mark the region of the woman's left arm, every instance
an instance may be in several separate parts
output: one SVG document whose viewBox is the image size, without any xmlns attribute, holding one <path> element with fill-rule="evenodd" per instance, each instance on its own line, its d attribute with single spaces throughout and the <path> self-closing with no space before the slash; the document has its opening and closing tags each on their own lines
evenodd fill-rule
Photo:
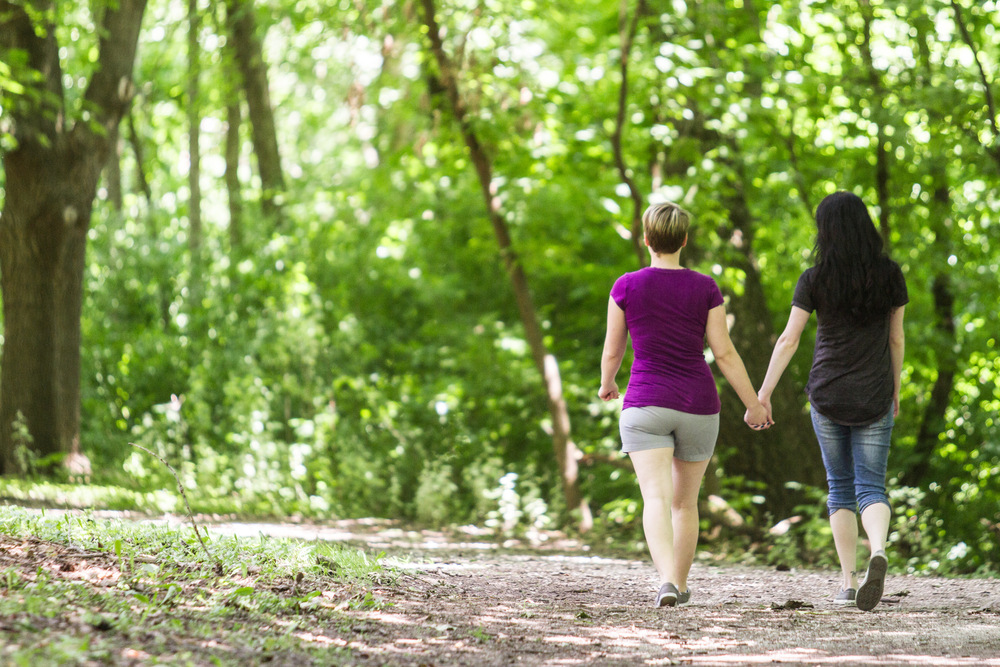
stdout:
<svg viewBox="0 0 1000 667">
<path fill-rule="evenodd" d="M 625 354 L 628 334 L 624 311 L 617 304 L 613 298 L 609 298 L 606 337 L 601 364 L 601 384 L 599 396 L 602 400 L 607 401 L 618 399 L 620 395 L 615 379 Z"/>
<path fill-rule="evenodd" d="M 893 416 L 898 418 L 900 403 L 901 375 L 905 346 L 905 340 L 903 324 L 905 306 L 900 306 L 892 312 L 890 320 L 890 330 L 889 339 L 894 386 L 893 401 Z"/>
</svg>

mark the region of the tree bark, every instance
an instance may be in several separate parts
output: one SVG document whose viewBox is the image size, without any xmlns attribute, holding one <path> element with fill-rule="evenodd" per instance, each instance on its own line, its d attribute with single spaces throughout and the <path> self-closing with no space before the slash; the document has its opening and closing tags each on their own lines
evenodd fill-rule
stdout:
<svg viewBox="0 0 1000 667">
<path fill-rule="evenodd" d="M 80 405 L 80 319 L 86 242 L 97 185 L 110 151 L 109 143 L 133 93 L 131 77 L 145 0 L 123 0 L 105 9 L 101 18 L 98 64 L 84 97 L 91 118 L 71 124 L 65 118 L 56 29 L 51 22 L 36 24 L 33 17 L 52 16 L 50 3 L 29 16 L 20 5 L 0 0 L 0 50 L 17 49 L 26 52 L 28 66 L 40 75 L 26 82 L 38 104 L 12 109 L 18 147 L 4 155 L 6 198 L 0 222 L 0 287 L 3 297 L 5 343 L 0 371 L 0 473 L 19 473 L 15 452 L 17 444 L 28 444 L 14 424 L 21 423 L 30 439 L 30 447 L 39 457 L 68 453 L 79 447 Z"/>
<path fill-rule="evenodd" d="M 568 511 L 578 509 L 582 512 L 581 530 L 589 529 L 592 521 L 589 508 L 579 489 L 578 474 L 579 451 L 570 436 L 570 421 L 562 391 L 561 379 L 557 360 L 547 349 L 530 293 L 527 277 L 513 245 L 506 222 L 500 214 L 492 190 L 492 163 L 486 154 L 470 121 L 451 60 L 445 52 L 436 18 L 434 0 L 421 0 L 433 57 L 437 63 L 442 85 L 452 113 L 461 131 L 479 180 L 488 215 L 507 271 L 510 277 L 520 317 L 535 365 L 544 379 L 552 425 L 552 436 L 554 453 L 561 476 L 563 493 Z"/>
<path fill-rule="evenodd" d="M 243 85 L 248 105 L 253 141 L 262 187 L 262 207 L 265 215 L 274 219 L 276 225 L 281 226 L 281 204 L 285 187 L 279 152 L 273 111 L 270 99 L 266 64 L 263 57 L 261 39 L 258 35 L 252 0 L 226 0 L 227 20 L 234 47 L 235 57 L 242 75 Z"/>
</svg>

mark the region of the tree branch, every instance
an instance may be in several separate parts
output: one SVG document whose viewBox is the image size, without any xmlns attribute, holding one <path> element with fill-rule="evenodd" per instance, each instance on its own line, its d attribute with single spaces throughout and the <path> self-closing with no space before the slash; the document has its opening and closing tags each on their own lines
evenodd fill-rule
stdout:
<svg viewBox="0 0 1000 667">
<path fill-rule="evenodd" d="M 92 106 L 96 121 L 109 136 L 125 113 L 134 94 L 132 76 L 142 19 L 146 5 L 146 0 L 120 0 L 105 7 L 99 44 L 99 66 L 92 77 L 84 99 Z M 89 135 L 93 133 L 88 123 L 78 123 L 73 132 L 83 132 Z"/>
<path fill-rule="evenodd" d="M 183 485 L 177 472 L 168 462 L 157 454 L 142 446 L 134 443 L 129 443 L 131 446 L 144 451 L 159 460 L 173 474 L 183 499 L 196 536 L 209 561 L 214 562 L 217 573 L 221 575 L 223 568 L 221 561 L 215 559 L 211 554 L 201 536 L 192 510 L 187 498 Z"/>
<path fill-rule="evenodd" d="M 644 6 L 644 0 L 638 0 L 636 11 L 630 22 L 628 19 L 628 0 L 621 0 L 619 21 L 621 49 L 620 63 L 621 81 L 618 99 L 618 106 L 615 130 L 611 137 L 615 163 L 623 181 L 628 187 L 633 204 L 632 230 L 632 242 L 640 267 L 648 266 L 648 257 L 643 244 L 642 216 L 644 207 L 644 200 L 634 181 L 629 175 L 622 148 L 622 136 L 624 128 L 628 94 L 628 64 L 632 44 L 636 34 L 638 21 Z"/>
<path fill-rule="evenodd" d="M 808 185 L 802 172 L 800 167 L 795 149 L 795 136 L 794 129 L 790 129 L 789 133 L 785 138 L 786 145 L 788 150 L 792 167 L 794 171 L 796 182 L 802 203 L 804 204 L 810 217 L 813 215 L 814 211 L 808 189 Z"/>
<path fill-rule="evenodd" d="M 979 52 L 975 46 L 974 42 L 965 22 L 959 5 L 956 0 L 951 0 L 951 4 L 954 11 L 956 23 L 966 45 L 972 50 L 984 90 L 989 116 L 989 120 L 993 130 L 995 140 L 1000 137 L 1000 129 L 998 129 L 996 107 L 990 84 L 981 61 Z M 987 150 L 1000 166 L 1000 151 L 984 145 Z"/>
<path fill-rule="evenodd" d="M 54 25 L 46 22 L 39 30 L 22 6 L 4 0 L 0 0 L 0 53 L 5 61 L 12 64 L 17 63 L 8 52 L 21 50 L 27 57 L 25 64 L 29 72 L 18 71 L 22 68 L 17 66 L 13 73 L 29 92 L 23 95 L 24 101 L 13 106 L 10 112 L 15 121 L 14 133 L 20 142 L 35 140 L 39 136 L 46 136 L 51 143 L 55 143 L 64 130 L 65 114 L 62 76 Z M 50 3 L 39 3 L 37 9 L 44 11 L 52 8 Z"/>
<path fill-rule="evenodd" d="M 634 467 L 630 458 L 626 456 L 622 457 L 616 457 L 604 454 L 594 453 L 591 453 L 582 455 L 578 461 L 580 466 L 591 466 L 599 464 L 605 464 L 617 468 L 625 470 L 634 471 Z"/>
<path fill-rule="evenodd" d="M 153 206 L 153 196 L 144 165 L 144 152 L 141 141 L 137 131 L 134 116 L 130 108 L 127 118 L 129 131 L 129 141 L 132 147 L 136 164 L 136 176 L 140 189 L 145 197 L 149 208 Z"/>
<path fill-rule="evenodd" d="M 862 0 L 863 33 L 860 48 L 868 73 L 869 84 L 872 90 L 873 118 L 877 125 L 876 172 L 876 187 L 879 209 L 879 228 L 885 247 L 889 249 L 890 237 L 889 172 L 889 154 L 885 147 L 887 140 L 883 106 L 884 92 L 878 71 L 874 66 L 871 48 L 871 25 L 873 18 L 870 0 Z"/>
</svg>

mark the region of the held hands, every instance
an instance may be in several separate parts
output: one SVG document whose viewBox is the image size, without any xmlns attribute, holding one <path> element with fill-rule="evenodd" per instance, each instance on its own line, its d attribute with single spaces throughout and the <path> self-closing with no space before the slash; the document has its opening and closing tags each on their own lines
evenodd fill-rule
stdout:
<svg viewBox="0 0 1000 667">
<path fill-rule="evenodd" d="M 602 384 L 599 391 L 599 397 L 606 402 L 620 398 L 619 390 L 617 384 L 613 381 L 608 384 Z"/>
<path fill-rule="evenodd" d="M 744 420 L 749 426 L 755 430 L 763 430 L 768 428 L 773 424 L 771 412 L 770 397 L 764 397 L 759 399 L 758 405 L 749 407 L 745 413 Z"/>
</svg>

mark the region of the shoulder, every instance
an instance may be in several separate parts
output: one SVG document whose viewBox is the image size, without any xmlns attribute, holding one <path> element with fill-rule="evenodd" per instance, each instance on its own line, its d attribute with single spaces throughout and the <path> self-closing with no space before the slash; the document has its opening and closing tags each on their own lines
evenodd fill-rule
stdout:
<svg viewBox="0 0 1000 667">
<path fill-rule="evenodd" d="M 628 294 L 631 290 L 631 281 L 633 277 L 637 272 L 630 272 L 622 275 L 616 280 L 611 289 L 610 296 L 620 307 L 624 309 L 628 300 Z"/>
<path fill-rule="evenodd" d="M 811 293 L 815 282 L 818 271 L 816 265 L 808 268 L 800 274 L 795 287 L 795 292 L 801 295 L 807 293 Z"/>
<path fill-rule="evenodd" d="M 717 289 L 717 283 L 713 276 L 690 269 L 687 269 L 684 275 L 693 283 L 702 286 Z"/>
</svg>

